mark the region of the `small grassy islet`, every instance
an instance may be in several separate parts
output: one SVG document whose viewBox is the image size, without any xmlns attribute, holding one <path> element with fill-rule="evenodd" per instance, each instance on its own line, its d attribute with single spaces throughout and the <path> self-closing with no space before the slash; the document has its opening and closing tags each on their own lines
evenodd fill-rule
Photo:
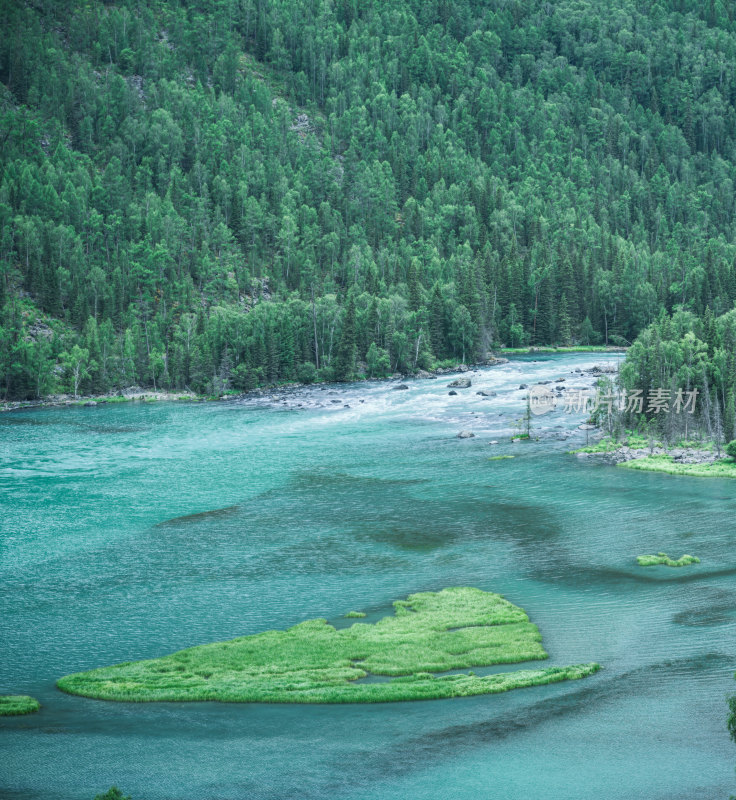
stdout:
<svg viewBox="0 0 736 800">
<path fill-rule="evenodd" d="M 40 709 L 40 705 L 39 701 L 32 697 L 23 695 L 0 695 L 0 716 L 14 716 L 34 713 Z"/>
<path fill-rule="evenodd" d="M 680 567 L 692 564 L 700 563 L 700 559 L 691 555 L 685 554 L 679 559 L 675 560 L 670 558 L 666 553 L 661 552 L 656 555 L 643 555 L 637 556 L 637 561 L 639 565 L 644 567 L 662 565 L 670 567 Z"/>
<path fill-rule="evenodd" d="M 508 672 L 484 676 L 469 674 L 434 675 L 440 672 L 547 658 L 537 626 L 530 622 L 525 612 L 498 595 L 465 586 L 416 594 L 394 604 L 395 613 L 374 623 L 356 623 L 339 631 L 322 619 L 307 620 L 284 631 L 270 631 L 222 642 L 198 646 L 157 659 L 125 663 L 66 676 L 57 681 L 57 687 L 66 692 L 99 699 L 136 702 L 183 701 L 326 703 L 375 702 L 432 699 L 496 693 L 512 689 L 582 678 L 600 669 L 595 663 Z M 369 674 L 394 678 L 383 682 L 361 683 Z"/>
<path fill-rule="evenodd" d="M 366 617 L 366 613 L 358 611 L 350 611 L 344 615 L 344 618 L 362 618 Z"/>
</svg>

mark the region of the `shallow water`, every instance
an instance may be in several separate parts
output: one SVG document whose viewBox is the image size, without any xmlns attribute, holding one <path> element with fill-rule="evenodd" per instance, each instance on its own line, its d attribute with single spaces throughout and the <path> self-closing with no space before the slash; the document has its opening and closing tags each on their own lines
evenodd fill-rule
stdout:
<svg viewBox="0 0 736 800">
<path fill-rule="evenodd" d="M 585 383 L 574 371 L 615 357 L 571 355 L 519 360 L 473 374 L 473 388 L 448 396 L 450 377 L 411 382 L 409 391 L 395 391 L 386 383 L 310 389 L 247 402 L 102 406 L 17 412 L 0 416 L 0 693 L 28 693 L 44 704 L 36 716 L 0 719 L 0 794 L 2 798 L 88 800 L 114 783 L 137 800 L 473 799 L 528 800 L 726 798 L 735 788 L 736 750 L 727 736 L 725 695 L 736 688 L 736 555 L 733 550 L 736 484 L 725 480 L 681 478 L 584 463 L 565 452 L 585 442 L 578 417 L 559 412 L 534 419 L 538 442 L 509 443 L 525 400 L 519 384 L 565 376 L 567 386 Z M 391 602 L 410 593 L 466 584 L 502 593 L 538 623 L 552 665 L 598 660 L 602 672 L 585 680 L 480 697 L 412 703 L 336 706 L 232 704 L 117 704 L 62 695 L 53 684 L 63 674 L 323 617 L 338 625 L 347 610 L 364 610 L 371 621 L 391 612 Z M 703 563 L 682 569 L 636 567 L 637 553 L 697 554 Z M 456 439 L 461 428 L 476 431 L 474 439 Z M 474 394 L 479 388 L 498 391 L 493 399 Z"/>
</svg>

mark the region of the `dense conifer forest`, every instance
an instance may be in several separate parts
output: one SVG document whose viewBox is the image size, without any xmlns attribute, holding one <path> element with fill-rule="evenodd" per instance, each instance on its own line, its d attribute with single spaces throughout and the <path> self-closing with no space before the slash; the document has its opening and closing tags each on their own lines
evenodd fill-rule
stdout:
<svg viewBox="0 0 736 800">
<path fill-rule="evenodd" d="M 736 276 L 734 185 L 736 178 L 736 22 L 733 4 L 717 0 L 555 0 L 385 0 L 258 0 L 138 1 L 0 0 L 0 397 L 25 400 L 57 391 L 94 394 L 132 385 L 216 393 L 287 381 L 337 380 L 410 372 L 452 361 L 478 361 L 499 346 L 638 343 L 630 354 L 629 382 L 656 376 L 715 384 L 723 418 L 733 427 Z"/>
</svg>

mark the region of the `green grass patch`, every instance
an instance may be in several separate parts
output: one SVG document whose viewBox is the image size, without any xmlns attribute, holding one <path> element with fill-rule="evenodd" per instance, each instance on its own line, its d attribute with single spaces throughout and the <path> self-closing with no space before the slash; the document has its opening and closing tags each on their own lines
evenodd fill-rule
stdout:
<svg viewBox="0 0 736 800">
<path fill-rule="evenodd" d="M 496 456 L 490 457 L 487 459 L 490 461 L 496 461 L 515 458 L 515 456 L 513 455 L 500 455 Z"/>
<path fill-rule="evenodd" d="M 22 715 L 37 712 L 40 708 L 40 703 L 33 697 L 21 695 L 0 695 L 0 716 L 11 716 Z"/>
<path fill-rule="evenodd" d="M 672 457 L 667 455 L 656 455 L 639 458 L 618 464 L 619 467 L 638 470 L 662 472 L 673 475 L 677 475 L 697 477 L 736 478 L 736 462 L 729 459 L 722 459 L 711 463 L 695 464 L 686 464 L 673 461 Z"/>
<path fill-rule="evenodd" d="M 650 440 L 646 437 L 629 431 L 622 438 L 615 440 L 609 436 L 605 436 L 594 444 L 588 445 L 569 452 L 573 454 L 582 453 L 590 453 L 592 454 L 613 452 L 624 446 L 627 446 L 633 449 L 647 449 L 650 445 Z M 653 444 L 658 447 L 662 447 L 662 443 L 657 441 Z"/>
<path fill-rule="evenodd" d="M 661 552 L 656 555 L 643 555 L 637 556 L 637 561 L 639 565 L 644 567 L 662 565 L 670 567 L 680 567 L 692 564 L 700 563 L 700 559 L 696 557 L 686 554 L 675 560 L 668 557 L 666 553 Z"/>
<path fill-rule="evenodd" d="M 357 611 L 350 611 L 343 616 L 346 618 L 364 618 L 366 617 L 366 613 Z"/>
<path fill-rule="evenodd" d="M 619 448 L 621 444 L 605 437 L 594 444 L 586 446 L 570 451 L 571 454 L 586 453 L 592 454 L 613 452 Z"/>
<path fill-rule="evenodd" d="M 712 452 L 714 448 L 714 443 L 700 440 L 687 440 L 683 439 L 678 441 L 674 446 L 679 449 L 692 449 Z"/>
<path fill-rule="evenodd" d="M 605 436 L 595 443 L 569 452 L 573 454 L 582 453 L 602 453 L 613 452 L 624 446 L 634 449 L 647 449 L 652 445 L 659 448 L 665 448 L 665 444 L 659 440 L 651 441 L 649 437 L 628 429 L 627 431 L 616 440 L 609 436 Z M 687 440 L 683 439 L 678 441 L 673 445 L 667 445 L 676 449 L 692 449 L 706 451 L 712 451 L 714 447 L 713 442 L 705 442 L 698 440 Z"/>
<path fill-rule="evenodd" d="M 414 594 L 394 603 L 395 613 L 372 624 L 360 623 L 338 630 L 322 619 L 308 620 L 284 631 L 273 631 L 195 647 L 156 659 L 121 664 L 66 676 L 57 681 L 57 687 L 66 692 L 99 699 L 142 702 L 163 701 L 282 702 L 317 703 L 379 702 L 427 699 L 497 693 L 517 688 L 582 678 L 600 669 L 596 663 L 502 673 L 481 677 L 471 674 L 434 675 L 440 672 L 547 658 L 537 626 L 530 622 L 525 612 L 496 594 L 466 587 Z M 386 682 L 359 683 L 369 675 L 386 676 L 394 679 Z"/>
</svg>

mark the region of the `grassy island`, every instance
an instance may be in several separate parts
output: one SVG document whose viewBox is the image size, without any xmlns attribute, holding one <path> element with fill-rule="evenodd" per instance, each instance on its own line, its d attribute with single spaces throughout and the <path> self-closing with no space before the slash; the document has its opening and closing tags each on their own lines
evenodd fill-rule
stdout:
<svg viewBox="0 0 736 800">
<path fill-rule="evenodd" d="M 666 553 L 661 552 L 656 555 L 643 555 L 637 556 L 637 561 L 640 566 L 651 566 L 662 565 L 670 567 L 680 567 L 692 564 L 700 563 L 700 558 L 685 554 L 679 559 L 675 560 L 668 557 Z"/>
<path fill-rule="evenodd" d="M 40 703 L 33 697 L 21 695 L 0 695 L 0 716 L 14 716 L 27 714 L 37 712 L 40 708 Z"/>
<path fill-rule="evenodd" d="M 358 611 L 350 611 L 343 616 L 346 618 L 364 618 L 366 617 L 366 613 Z"/>
<path fill-rule="evenodd" d="M 432 673 L 548 658 L 538 630 L 523 611 L 498 595 L 473 588 L 449 588 L 442 591 L 418 593 L 394 603 L 395 613 L 372 624 L 359 622 L 339 631 L 322 619 L 309 620 L 282 631 L 269 631 L 228 641 L 198 646 L 157 659 L 125 663 L 59 678 L 57 686 L 65 692 L 100 699 L 137 702 L 162 701 L 284 702 L 317 703 L 375 702 L 444 698 L 485 694 L 585 677 L 600 669 L 596 663 L 509 672 L 484 676 L 469 674 L 436 675 Z M 370 676 L 387 676 L 392 681 L 360 682 Z"/>
</svg>

